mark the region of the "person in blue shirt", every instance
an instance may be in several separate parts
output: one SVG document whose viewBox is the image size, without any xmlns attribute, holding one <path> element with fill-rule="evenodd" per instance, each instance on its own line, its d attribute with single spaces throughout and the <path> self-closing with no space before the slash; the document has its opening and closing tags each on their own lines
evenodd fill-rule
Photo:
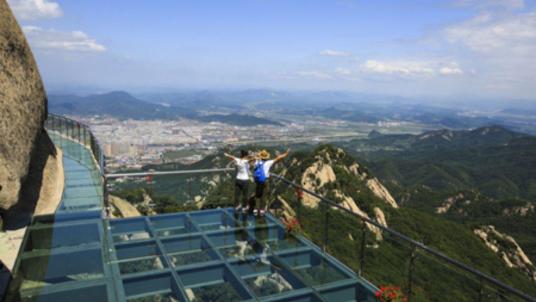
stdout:
<svg viewBox="0 0 536 302">
<path fill-rule="evenodd" d="M 262 150 L 256 157 L 254 165 L 254 174 L 253 174 L 255 182 L 255 194 L 254 198 L 250 199 L 249 209 L 249 213 L 253 213 L 264 217 L 266 210 L 266 193 L 268 190 L 268 186 L 270 174 L 270 170 L 274 164 L 280 161 L 286 157 L 289 153 L 290 149 L 285 152 L 279 155 L 273 159 L 270 159 L 270 154 L 267 150 Z M 258 209 L 254 209 L 256 205 L 258 205 Z"/>
</svg>

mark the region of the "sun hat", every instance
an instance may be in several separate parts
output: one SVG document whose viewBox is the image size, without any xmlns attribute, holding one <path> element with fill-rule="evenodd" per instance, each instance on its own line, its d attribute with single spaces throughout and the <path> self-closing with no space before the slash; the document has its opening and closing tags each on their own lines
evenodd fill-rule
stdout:
<svg viewBox="0 0 536 302">
<path fill-rule="evenodd" d="M 268 151 L 264 150 L 262 150 L 261 152 L 260 150 L 259 156 L 260 158 L 265 160 L 270 158 L 270 153 Z"/>
</svg>

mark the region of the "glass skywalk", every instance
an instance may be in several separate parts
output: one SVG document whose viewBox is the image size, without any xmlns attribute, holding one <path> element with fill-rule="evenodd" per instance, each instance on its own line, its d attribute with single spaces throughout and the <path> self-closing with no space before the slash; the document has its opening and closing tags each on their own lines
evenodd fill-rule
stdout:
<svg viewBox="0 0 536 302">
<path fill-rule="evenodd" d="M 233 209 L 216 209 L 202 211 L 123 219 L 103 219 L 85 215 L 69 213 L 37 217 L 29 228 L 24 242 L 23 249 L 15 268 L 15 280 L 10 297 L 14 300 L 31 301 L 192 301 L 374 301 L 374 287 L 336 260 L 302 237 L 287 233 L 278 220 L 269 215 L 264 218 L 256 218 L 234 213 Z M 12 294 L 18 291 L 19 297 Z"/>
<path fill-rule="evenodd" d="M 87 144 L 85 134 L 82 138 L 79 126 L 56 120 L 48 124 L 49 133 L 55 144 L 63 150 L 65 186 L 61 202 L 55 214 L 34 217 L 26 232 L 13 272 L 13 277 L 6 301 L 74 301 L 78 302 L 115 301 L 179 301 L 183 302 L 220 301 L 282 301 L 295 302 L 318 301 L 376 301 L 374 295 L 376 288 L 344 265 L 301 236 L 287 233 L 283 224 L 270 214 L 262 218 L 235 213 L 233 209 L 218 209 L 122 219 L 104 218 L 103 185 L 98 163 Z M 71 127 L 66 133 L 78 133 L 77 142 L 61 131 L 55 133 L 54 128 Z"/>
<path fill-rule="evenodd" d="M 65 181 L 64 191 L 61 202 L 57 210 L 58 213 L 66 212 L 89 211 L 101 211 L 103 208 L 103 190 L 102 181 L 96 163 L 90 150 L 84 146 L 56 132 L 49 131 L 49 135 L 53 141 L 63 152 L 63 162 Z"/>
</svg>

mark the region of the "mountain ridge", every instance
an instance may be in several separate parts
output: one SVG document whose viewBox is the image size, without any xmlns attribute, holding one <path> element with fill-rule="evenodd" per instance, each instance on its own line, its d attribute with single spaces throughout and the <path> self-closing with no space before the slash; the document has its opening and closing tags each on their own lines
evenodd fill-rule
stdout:
<svg viewBox="0 0 536 302">
<path fill-rule="evenodd" d="M 84 96 L 68 95 L 49 95 L 49 105 L 50 111 L 57 114 L 87 116 L 92 116 L 96 115 L 113 117 L 120 119 L 150 120 L 157 119 L 163 119 L 170 120 L 183 118 L 206 122 L 217 122 L 234 125 L 243 126 L 268 125 L 281 126 L 281 123 L 268 119 L 245 114 L 201 114 L 195 110 L 187 107 L 182 107 L 175 105 L 166 105 L 147 102 L 139 99 L 124 91 L 113 91 L 107 93 Z"/>
</svg>

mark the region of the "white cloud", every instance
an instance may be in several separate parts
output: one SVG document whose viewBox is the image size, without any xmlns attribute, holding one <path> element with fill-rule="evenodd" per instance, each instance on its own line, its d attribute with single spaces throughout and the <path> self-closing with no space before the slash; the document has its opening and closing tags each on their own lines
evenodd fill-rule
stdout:
<svg viewBox="0 0 536 302">
<path fill-rule="evenodd" d="M 460 68 L 452 66 L 453 67 L 443 67 L 439 69 L 439 73 L 442 75 L 460 75 L 464 74 L 463 70 L 460 69 Z"/>
<path fill-rule="evenodd" d="M 467 21 L 452 25 L 444 29 L 442 33 L 438 36 L 448 44 L 452 45 L 459 55 L 465 56 L 465 60 L 471 62 L 472 68 L 478 70 L 478 74 L 473 78 L 475 85 L 480 87 L 484 93 L 520 97 L 534 97 L 533 88 L 533 83 L 536 76 L 536 60 L 533 59 L 536 52 L 536 11 L 533 9 L 529 11 L 506 11 L 481 13 Z M 466 74 L 475 75 L 476 73 L 469 70 Z"/>
<path fill-rule="evenodd" d="M 102 45 L 96 42 L 96 40 L 91 38 L 85 33 L 81 31 L 60 31 L 52 29 L 45 29 L 34 26 L 24 26 L 23 30 L 30 42 L 31 46 L 38 49 L 51 50 L 76 51 L 77 52 L 103 52 L 107 49 Z"/>
<path fill-rule="evenodd" d="M 430 75 L 434 74 L 434 70 L 429 66 L 429 63 L 416 61 L 386 61 L 368 60 L 363 64 L 361 66 L 361 70 L 367 72 L 383 74 L 413 75 Z"/>
<path fill-rule="evenodd" d="M 486 1 L 478 0 L 458 0 L 454 3 L 459 6 L 465 6 L 474 7 L 480 9 L 496 8 L 519 9 L 524 8 L 525 6 L 524 0 L 484 0 Z"/>
<path fill-rule="evenodd" d="M 340 57 L 348 57 L 352 55 L 351 53 L 343 51 L 327 49 L 320 52 L 320 56 Z"/>
<path fill-rule="evenodd" d="M 470 49 L 476 52 L 487 53 L 499 50 L 505 50 L 509 52 L 524 53 L 536 51 L 536 12 L 529 13 L 517 14 L 500 18 L 496 18 L 490 14 L 481 14 L 466 22 L 456 25 L 448 27 L 445 31 L 447 41 L 451 43 L 462 43 Z"/>
<path fill-rule="evenodd" d="M 352 72 L 351 70 L 346 68 L 339 67 L 335 69 L 335 73 L 338 75 L 343 76 L 348 76 L 352 74 Z"/>
<path fill-rule="evenodd" d="M 464 71 L 459 66 L 457 62 L 451 62 L 447 64 L 443 63 L 440 61 L 427 61 L 405 60 L 380 61 L 376 60 L 368 60 L 361 65 L 361 70 L 368 73 L 372 73 L 389 75 L 408 76 L 424 76 L 428 77 L 438 75 L 463 75 Z"/>
<path fill-rule="evenodd" d="M 333 76 L 328 73 L 318 70 L 307 70 L 305 71 L 299 71 L 295 73 L 300 77 L 309 78 L 320 80 L 328 80 L 333 78 Z"/>
<path fill-rule="evenodd" d="M 20 20 L 32 20 L 46 18 L 56 18 L 62 16 L 62 12 L 59 4 L 55 2 L 51 2 L 47 0 L 7 0 L 16 17 Z"/>
</svg>

